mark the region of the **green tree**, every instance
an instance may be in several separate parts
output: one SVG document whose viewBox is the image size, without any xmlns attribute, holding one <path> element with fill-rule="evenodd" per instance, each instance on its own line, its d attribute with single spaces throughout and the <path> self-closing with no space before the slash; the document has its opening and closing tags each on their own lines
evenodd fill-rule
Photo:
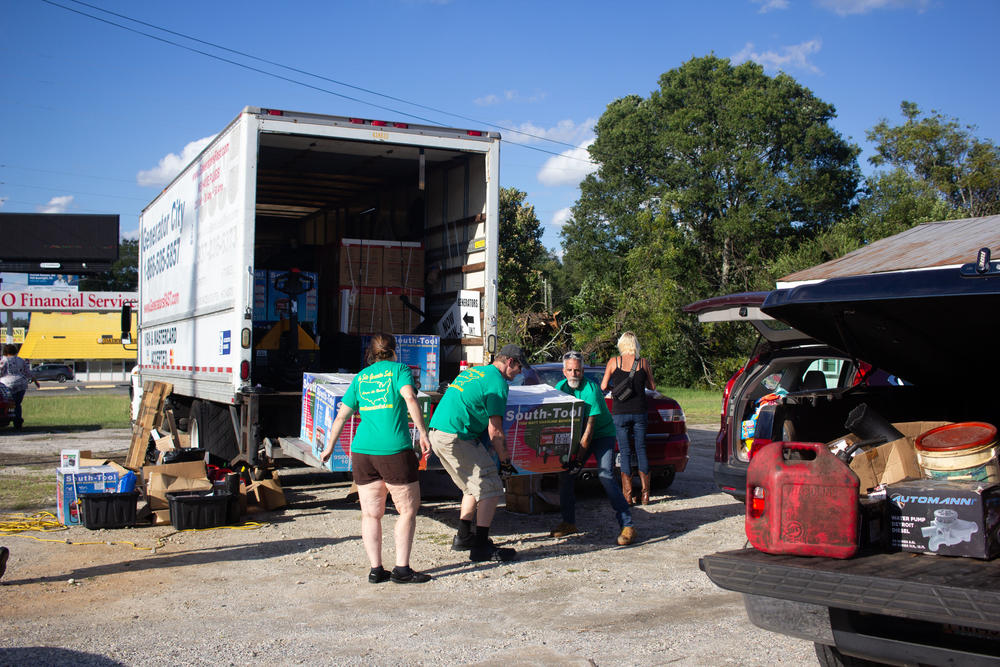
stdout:
<svg viewBox="0 0 1000 667">
<path fill-rule="evenodd" d="M 830 125 L 836 110 L 785 74 L 769 78 L 755 62 L 733 66 L 728 60 L 708 56 L 691 60 L 661 75 L 658 88 L 646 98 L 631 95 L 612 102 L 599 120 L 590 154 L 599 169 L 581 183 L 581 194 L 561 235 L 567 272 L 586 288 L 571 302 L 577 316 L 589 305 L 588 296 L 611 290 L 616 304 L 592 309 L 604 322 L 604 329 L 579 329 L 577 336 L 612 341 L 622 328 L 634 329 L 658 369 L 668 369 L 672 381 L 694 382 L 718 376 L 702 339 L 678 309 L 685 303 L 714 294 L 764 288 L 770 281 L 767 265 L 848 214 L 860 179 L 856 146 L 847 143 Z M 710 351 L 714 358 L 733 358 L 746 341 L 732 335 Z"/>
<path fill-rule="evenodd" d="M 513 312 L 521 312 L 534 308 L 540 301 L 539 287 L 541 282 L 539 273 L 540 263 L 546 258 L 546 252 L 541 243 L 542 229 L 533 206 L 525 202 L 526 193 L 515 188 L 501 187 L 499 198 L 499 233 L 498 300 Z"/>
<path fill-rule="evenodd" d="M 119 244 L 119 259 L 113 264 L 111 269 L 80 280 L 79 289 L 85 291 L 136 291 L 138 284 L 138 239 L 123 239 Z"/>
<path fill-rule="evenodd" d="M 975 217 L 1000 213 L 1000 149 L 991 141 L 974 137 L 975 126 L 961 126 L 957 119 L 946 117 L 934 110 L 924 117 L 915 102 L 903 101 L 900 107 L 905 120 L 901 125 L 891 126 L 884 118 L 866 134 L 868 139 L 876 144 L 876 155 L 869 160 L 876 166 L 888 165 L 900 169 L 938 192 L 941 198 L 966 216 Z"/>
</svg>

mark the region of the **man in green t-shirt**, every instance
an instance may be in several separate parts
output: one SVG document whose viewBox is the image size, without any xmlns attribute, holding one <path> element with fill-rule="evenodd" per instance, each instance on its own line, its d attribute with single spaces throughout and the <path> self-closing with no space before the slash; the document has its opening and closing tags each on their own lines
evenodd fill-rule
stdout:
<svg viewBox="0 0 1000 667">
<path fill-rule="evenodd" d="M 598 384 L 583 375 L 582 354 L 574 350 L 563 355 L 563 372 L 565 379 L 559 382 L 555 388 L 585 402 L 589 408 L 589 414 L 575 459 L 568 462 L 566 471 L 560 473 L 560 507 L 563 521 L 550 533 L 553 537 L 563 537 L 577 532 L 575 521 L 575 469 L 581 467 L 592 454 L 599 468 L 598 476 L 616 516 L 620 531 L 617 541 L 619 545 L 630 545 L 636 536 L 629 506 L 620 487 L 614 482 L 615 426 L 604 396 Z"/>
<path fill-rule="evenodd" d="M 463 493 L 458 534 L 453 538 L 453 550 L 470 550 L 471 561 L 508 561 L 517 557 L 514 549 L 497 547 L 489 538 L 490 526 L 504 489 L 494 460 L 479 441 L 480 434 L 487 431 L 494 450 L 502 463 L 511 462 L 502 426 L 508 393 L 508 381 L 520 373 L 524 360 L 523 350 L 515 345 L 505 345 L 491 364 L 467 368 L 459 374 L 449 386 L 431 418 L 429 436 L 432 448 L 451 478 Z M 472 521 L 476 521 L 476 532 L 472 532 Z"/>
</svg>

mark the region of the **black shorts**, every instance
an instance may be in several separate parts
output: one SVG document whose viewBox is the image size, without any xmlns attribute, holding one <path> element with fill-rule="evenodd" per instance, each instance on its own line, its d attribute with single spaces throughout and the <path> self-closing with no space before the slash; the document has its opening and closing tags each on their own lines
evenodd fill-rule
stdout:
<svg viewBox="0 0 1000 667">
<path fill-rule="evenodd" d="M 418 460 L 413 449 L 409 449 L 397 453 L 386 455 L 375 455 L 352 452 L 351 457 L 354 482 L 358 485 L 362 485 L 381 480 L 389 484 L 400 485 L 418 482 Z"/>
</svg>

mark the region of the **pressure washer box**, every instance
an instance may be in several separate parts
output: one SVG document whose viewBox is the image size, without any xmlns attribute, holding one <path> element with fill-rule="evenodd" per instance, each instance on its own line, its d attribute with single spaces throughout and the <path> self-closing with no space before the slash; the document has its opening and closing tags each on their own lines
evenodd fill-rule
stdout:
<svg viewBox="0 0 1000 667">
<path fill-rule="evenodd" d="M 93 466 L 79 468 L 63 467 L 57 468 L 57 513 L 59 521 L 64 525 L 80 525 L 81 521 L 79 511 L 78 494 L 93 493 L 116 492 L 119 475 L 117 470 L 110 466 Z"/>
<path fill-rule="evenodd" d="M 886 486 L 890 517 L 890 531 L 893 548 L 904 551 L 952 556 L 963 556 L 990 560 L 1000 554 L 1000 485 L 976 482 L 929 480 L 906 480 Z"/>
<path fill-rule="evenodd" d="M 540 473 L 561 471 L 565 462 L 576 453 L 587 417 L 587 404 L 547 385 L 532 385 L 510 387 L 503 423 L 507 447 L 514 465 L 520 473 Z"/>
</svg>

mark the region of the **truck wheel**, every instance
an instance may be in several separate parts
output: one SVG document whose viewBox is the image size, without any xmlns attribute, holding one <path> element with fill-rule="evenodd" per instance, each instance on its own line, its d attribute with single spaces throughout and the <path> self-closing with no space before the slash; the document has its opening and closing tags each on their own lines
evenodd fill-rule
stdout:
<svg viewBox="0 0 1000 667">
<path fill-rule="evenodd" d="M 886 664 L 845 655 L 841 653 L 834 647 L 819 643 L 815 643 L 814 646 L 819 664 L 823 667 L 875 667 Z"/>
<path fill-rule="evenodd" d="M 197 400 L 192 402 L 188 420 L 188 432 L 190 436 L 191 447 L 200 447 L 221 458 L 231 460 L 239 454 L 238 446 L 228 409 L 206 401 Z"/>
<path fill-rule="evenodd" d="M 675 478 L 676 473 L 674 468 L 671 466 L 666 466 L 654 479 L 654 486 L 659 490 L 665 490 L 671 485 Z"/>
</svg>

